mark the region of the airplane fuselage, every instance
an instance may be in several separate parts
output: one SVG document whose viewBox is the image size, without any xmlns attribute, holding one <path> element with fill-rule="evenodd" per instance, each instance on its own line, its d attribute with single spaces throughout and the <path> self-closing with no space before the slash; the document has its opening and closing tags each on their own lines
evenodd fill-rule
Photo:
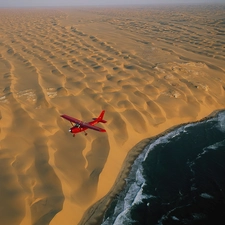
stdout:
<svg viewBox="0 0 225 225">
<path fill-rule="evenodd" d="M 83 127 L 82 128 L 82 124 L 75 124 L 74 126 L 69 129 L 69 133 L 70 132 L 74 134 L 81 132 L 83 132 L 89 128 Z M 97 124 L 99 122 L 96 120 L 86 123 L 89 124 L 93 126 Z"/>
</svg>

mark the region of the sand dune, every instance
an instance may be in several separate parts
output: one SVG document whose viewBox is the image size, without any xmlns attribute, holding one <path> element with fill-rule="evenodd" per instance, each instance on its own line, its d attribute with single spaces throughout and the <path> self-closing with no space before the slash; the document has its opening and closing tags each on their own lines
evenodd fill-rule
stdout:
<svg viewBox="0 0 225 225">
<path fill-rule="evenodd" d="M 0 9 L 0 169 L 0 224 L 21 225 L 48 225 L 75 224 L 96 224 L 96 220 L 101 216 L 106 204 L 116 194 L 115 190 L 124 182 L 118 182 L 113 186 L 120 171 L 131 163 L 144 144 L 139 144 L 126 161 L 126 166 L 122 164 L 130 149 L 143 139 L 155 136 L 169 128 L 179 124 L 198 120 L 217 110 L 225 107 L 225 41 L 224 6 L 188 6 L 169 8 L 112 8 L 46 9 Z M 68 131 L 70 124 L 60 118 L 60 114 L 67 114 L 86 121 L 98 115 L 102 109 L 106 110 L 105 119 L 109 121 L 104 126 L 108 133 L 89 132 L 88 136 L 79 133 L 74 139 Z M 100 201 L 99 207 L 91 208 L 83 219 L 84 212 L 109 192 L 108 198 Z M 128 169 L 119 176 L 123 179 Z"/>
</svg>

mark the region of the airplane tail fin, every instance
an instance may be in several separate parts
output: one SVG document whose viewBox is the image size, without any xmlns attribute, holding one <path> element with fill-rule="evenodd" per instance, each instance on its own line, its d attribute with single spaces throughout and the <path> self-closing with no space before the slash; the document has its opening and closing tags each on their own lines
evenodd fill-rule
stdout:
<svg viewBox="0 0 225 225">
<path fill-rule="evenodd" d="M 102 123 L 106 123 L 107 121 L 103 119 L 105 112 L 105 110 L 103 110 L 99 116 L 98 118 L 93 118 L 93 120 L 97 120 L 97 121 Z"/>
</svg>

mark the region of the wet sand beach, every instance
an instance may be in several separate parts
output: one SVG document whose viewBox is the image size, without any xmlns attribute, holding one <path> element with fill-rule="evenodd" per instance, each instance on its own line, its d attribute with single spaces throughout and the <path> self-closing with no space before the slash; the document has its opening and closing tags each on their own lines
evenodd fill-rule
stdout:
<svg viewBox="0 0 225 225">
<path fill-rule="evenodd" d="M 225 108 L 225 34 L 224 5 L 203 5 L 197 6 L 150 7 L 74 8 L 0 9 L 0 185 L 0 224 L 23 225 L 43 225 L 80 224 L 96 224 L 97 219 L 102 216 L 105 206 L 123 184 L 127 173 L 123 168 L 128 168 L 150 138 L 160 134 L 170 128 L 180 124 L 200 120 L 214 111 Z M 104 119 L 109 122 L 97 126 L 107 129 L 106 134 L 87 129 L 88 136 L 78 133 L 74 139 L 68 131 L 72 124 L 59 117 L 63 113 L 84 121 L 91 121 L 92 117 L 97 117 L 103 109 L 106 110 Z M 93 211 L 92 205 L 97 202 L 101 202 Z M 123 174 L 118 183 L 114 181 Z M 101 199 L 108 194 L 108 198 Z"/>
</svg>

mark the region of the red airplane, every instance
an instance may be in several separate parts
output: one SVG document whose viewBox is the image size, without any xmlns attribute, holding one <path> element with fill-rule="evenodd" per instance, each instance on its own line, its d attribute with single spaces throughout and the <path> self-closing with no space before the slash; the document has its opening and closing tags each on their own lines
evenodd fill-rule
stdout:
<svg viewBox="0 0 225 225">
<path fill-rule="evenodd" d="M 77 119 L 69 116 L 67 115 L 61 115 L 61 117 L 69 121 L 72 125 L 72 126 L 69 130 L 69 132 L 73 133 L 74 138 L 75 136 L 75 134 L 84 131 L 86 136 L 87 134 L 85 131 L 85 130 L 90 129 L 88 128 L 101 132 L 106 132 L 106 130 L 102 128 L 96 126 L 94 125 L 100 122 L 102 123 L 106 123 L 107 121 L 103 119 L 103 118 L 105 111 L 104 109 L 99 116 L 98 118 L 93 118 L 93 121 L 87 123 Z"/>
</svg>

